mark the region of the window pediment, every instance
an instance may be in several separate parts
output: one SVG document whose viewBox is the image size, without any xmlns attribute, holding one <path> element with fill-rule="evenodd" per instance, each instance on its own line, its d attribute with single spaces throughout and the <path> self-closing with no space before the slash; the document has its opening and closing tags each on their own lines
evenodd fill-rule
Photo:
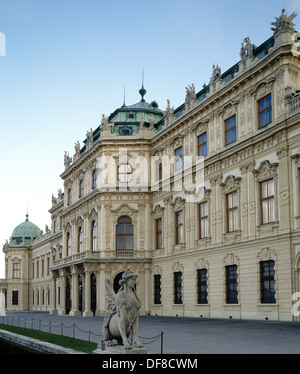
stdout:
<svg viewBox="0 0 300 374">
<path fill-rule="evenodd" d="M 262 162 L 261 163 L 258 169 L 253 171 L 254 174 L 257 181 L 259 182 L 263 181 L 267 179 L 274 178 L 276 175 L 276 171 L 278 164 L 279 163 L 274 163 L 272 164 L 267 160 Z"/>
</svg>

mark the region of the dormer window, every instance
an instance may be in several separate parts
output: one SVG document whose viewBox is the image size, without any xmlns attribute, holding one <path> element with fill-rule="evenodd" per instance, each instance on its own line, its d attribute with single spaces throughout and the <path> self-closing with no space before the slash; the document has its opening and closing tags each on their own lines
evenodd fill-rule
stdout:
<svg viewBox="0 0 300 374">
<path fill-rule="evenodd" d="M 129 113 L 128 115 L 128 119 L 135 119 L 135 114 L 133 113 Z"/>
<path fill-rule="evenodd" d="M 128 129 L 122 129 L 121 132 L 122 135 L 130 135 L 130 130 Z"/>
</svg>

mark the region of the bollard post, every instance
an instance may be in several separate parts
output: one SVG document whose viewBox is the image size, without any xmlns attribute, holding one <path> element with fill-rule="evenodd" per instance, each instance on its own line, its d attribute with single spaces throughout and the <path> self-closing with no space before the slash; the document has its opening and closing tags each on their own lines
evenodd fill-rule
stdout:
<svg viewBox="0 0 300 374">
<path fill-rule="evenodd" d="M 163 354 L 163 334 L 164 334 L 162 330 L 161 335 L 161 354 Z"/>
</svg>

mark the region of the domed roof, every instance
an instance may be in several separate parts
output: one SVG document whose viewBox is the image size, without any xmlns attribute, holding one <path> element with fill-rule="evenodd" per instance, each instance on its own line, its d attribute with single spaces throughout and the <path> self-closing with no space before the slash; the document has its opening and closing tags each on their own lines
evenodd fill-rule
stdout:
<svg viewBox="0 0 300 374">
<path fill-rule="evenodd" d="M 22 242 L 23 238 L 26 240 L 31 240 L 40 237 L 40 228 L 28 220 L 28 215 L 27 213 L 25 222 L 22 223 L 17 226 L 13 231 L 11 238 L 14 244 L 19 244 Z"/>
</svg>

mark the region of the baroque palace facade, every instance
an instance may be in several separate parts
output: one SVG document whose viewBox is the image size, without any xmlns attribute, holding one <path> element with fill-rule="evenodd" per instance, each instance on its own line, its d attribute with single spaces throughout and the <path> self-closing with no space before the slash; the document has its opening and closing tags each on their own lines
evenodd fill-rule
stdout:
<svg viewBox="0 0 300 374">
<path fill-rule="evenodd" d="M 44 234 L 28 220 L 17 226 L 3 248 L 5 254 L 6 278 L 0 281 L 0 288 L 5 296 L 7 310 L 43 310 L 52 313 L 89 316 L 105 314 L 105 278 L 109 278 L 116 288 L 123 271 L 128 267 L 137 274 L 137 291 L 142 303 L 141 314 L 149 315 L 298 320 L 298 310 L 294 306 L 300 287 L 300 35 L 294 30 L 294 12 L 290 17 L 284 11 L 272 24 L 273 35 L 257 48 L 247 37 L 241 44 L 240 61 L 223 74 L 218 66 L 213 66 L 213 73 L 209 83 L 196 94 L 194 85 L 187 87 L 185 102 L 176 109 L 168 103 L 165 111 L 160 110 L 156 102 L 147 103 L 144 99 L 146 91 L 142 86 L 140 103 L 129 106 L 124 105 L 107 117 L 103 115 L 99 128 L 87 132 L 83 145 L 76 143 L 74 157 L 65 152 L 65 170 L 61 175 L 65 189 L 52 197 L 51 218 L 52 226 Z"/>
</svg>

